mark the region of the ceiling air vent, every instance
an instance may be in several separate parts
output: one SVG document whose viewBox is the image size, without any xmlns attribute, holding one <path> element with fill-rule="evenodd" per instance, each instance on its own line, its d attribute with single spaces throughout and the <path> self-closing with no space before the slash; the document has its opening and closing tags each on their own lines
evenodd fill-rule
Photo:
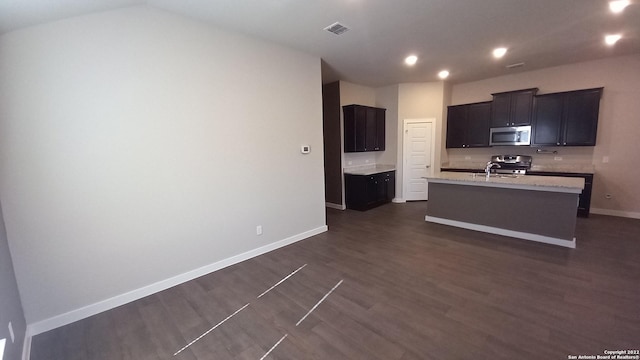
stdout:
<svg viewBox="0 0 640 360">
<path fill-rule="evenodd" d="M 343 25 L 338 22 L 336 22 L 323 29 L 326 30 L 337 35 L 340 35 L 349 30 L 350 29 Z"/>
<path fill-rule="evenodd" d="M 504 66 L 508 69 L 511 69 L 523 67 L 526 64 L 523 62 L 519 62 L 521 63 L 516 63 Z"/>
</svg>

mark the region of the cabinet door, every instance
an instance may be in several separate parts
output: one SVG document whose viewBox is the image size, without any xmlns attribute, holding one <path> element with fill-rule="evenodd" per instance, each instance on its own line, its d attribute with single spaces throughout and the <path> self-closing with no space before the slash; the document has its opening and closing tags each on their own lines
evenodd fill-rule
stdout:
<svg viewBox="0 0 640 360">
<path fill-rule="evenodd" d="M 345 195 L 346 205 L 348 209 L 362 210 L 367 207 L 367 195 L 366 191 L 367 187 L 367 177 L 359 175 L 345 174 Z"/>
<path fill-rule="evenodd" d="M 376 134 L 376 150 L 383 151 L 385 150 L 385 137 L 386 133 L 385 128 L 385 114 L 386 110 L 382 108 L 376 108 L 375 114 L 376 118 L 376 125 L 377 129 Z"/>
<path fill-rule="evenodd" d="M 355 106 L 355 151 L 358 152 L 366 151 L 366 108 L 359 106 Z"/>
<path fill-rule="evenodd" d="M 355 140 L 356 133 L 355 108 L 353 105 L 343 106 L 344 130 L 344 152 L 356 152 L 356 138 Z"/>
<path fill-rule="evenodd" d="M 596 142 L 597 128 L 599 109 L 599 105 L 602 89 L 590 89 L 588 90 L 571 92 L 566 94 L 565 101 L 565 121 L 563 131 L 564 139 L 561 145 L 574 146 L 595 146 Z"/>
<path fill-rule="evenodd" d="M 371 207 L 375 205 L 379 202 L 379 191 L 380 193 L 379 184 L 379 174 L 375 174 L 367 176 L 366 189 L 366 203 L 367 207 Z"/>
<path fill-rule="evenodd" d="M 533 91 L 523 91 L 511 94 L 511 99 L 510 126 L 517 126 L 530 125 L 531 123 L 532 112 L 533 102 Z"/>
<path fill-rule="evenodd" d="M 466 133 L 467 111 L 467 107 L 463 105 L 448 106 L 447 126 L 446 148 L 459 148 L 466 147 Z"/>
<path fill-rule="evenodd" d="M 386 201 L 392 201 L 392 200 L 395 196 L 395 171 L 394 171 L 386 173 L 385 181 L 386 183 Z"/>
<path fill-rule="evenodd" d="M 550 94 L 535 97 L 535 111 L 532 129 L 532 145 L 542 145 L 553 146 L 560 145 L 561 130 L 562 126 L 564 94 Z"/>
<path fill-rule="evenodd" d="M 467 109 L 466 147 L 489 147 L 489 124 L 491 117 L 491 102 L 485 102 L 487 103 L 470 104 Z"/>
<path fill-rule="evenodd" d="M 509 92 L 492 94 L 493 96 L 491 127 L 501 127 L 512 126 L 531 125 L 533 106 L 533 100 L 538 88 L 527 89 Z"/>
<path fill-rule="evenodd" d="M 376 112 L 375 108 L 367 107 L 364 108 L 366 113 L 365 120 L 365 142 L 364 151 L 372 151 L 376 150 L 377 144 L 377 133 Z"/>
<path fill-rule="evenodd" d="M 360 152 L 365 151 L 366 141 L 366 108 L 358 105 L 348 105 L 343 107 L 344 121 L 344 152 Z"/>
<path fill-rule="evenodd" d="M 492 110 L 491 108 L 492 113 L 491 118 L 490 127 L 503 127 L 510 126 L 511 122 L 511 94 L 507 93 L 503 94 L 499 94 L 493 95 Z"/>
<path fill-rule="evenodd" d="M 389 173 L 381 173 L 376 175 L 377 186 L 376 201 L 378 203 L 385 203 L 387 198 L 387 182 L 388 184 L 387 175 Z"/>
<path fill-rule="evenodd" d="M 579 198 L 578 211 L 578 216 L 583 217 L 588 217 L 590 212 L 590 208 L 591 198 L 593 183 L 593 174 L 585 174 L 584 176 L 585 182 L 585 186 Z"/>
</svg>

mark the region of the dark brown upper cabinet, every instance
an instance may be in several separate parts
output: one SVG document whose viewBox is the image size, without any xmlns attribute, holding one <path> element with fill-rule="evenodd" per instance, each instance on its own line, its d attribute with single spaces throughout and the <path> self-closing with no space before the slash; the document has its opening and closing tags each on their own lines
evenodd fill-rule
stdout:
<svg viewBox="0 0 640 360">
<path fill-rule="evenodd" d="M 534 97 L 538 90 L 537 88 L 526 89 L 492 94 L 493 100 L 490 127 L 494 128 L 498 127 L 521 126 L 531 124 Z"/>
<path fill-rule="evenodd" d="M 535 97 L 535 111 L 532 129 L 532 145 L 541 146 L 595 146 L 596 140 L 600 99 L 604 88 L 589 89 L 541 95 Z"/>
<path fill-rule="evenodd" d="M 347 105 L 343 106 L 344 120 L 344 152 L 354 152 L 381 151 L 385 150 L 385 113 L 386 109 L 359 105 Z"/>
<path fill-rule="evenodd" d="M 453 148 L 489 147 L 489 125 L 491 114 L 492 102 L 483 102 L 470 104 L 452 106 L 448 106 L 446 148 Z"/>
</svg>

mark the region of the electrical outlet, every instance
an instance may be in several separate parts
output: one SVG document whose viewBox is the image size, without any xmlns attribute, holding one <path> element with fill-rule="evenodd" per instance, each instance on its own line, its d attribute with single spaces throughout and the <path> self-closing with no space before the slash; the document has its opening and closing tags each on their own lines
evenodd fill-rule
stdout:
<svg viewBox="0 0 640 360">
<path fill-rule="evenodd" d="M 563 160 L 562 156 L 555 156 L 554 159 L 556 161 L 561 161 Z"/>
<path fill-rule="evenodd" d="M 11 322 L 8 323 L 8 328 L 10 336 L 11 342 L 14 343 L 15 341 L 15 337 Z"/>
<path fill-rule="evenodd" d="M 471 156 L 465 156 L 464 159 L 467 160 L 471 160 Z"/>
<path fill-rule="evenodd" d="M 263 231 L 263 230 L 261 225 L 257 225 L 259 226 L 256 226 L 256 235 L 262 235 Z"/>
<path fill-rule="evenodd" d="M 602 161 L 604 163 L 609 163 L 610 159 L 609 156 L 603 156 Z"/>
</svg>

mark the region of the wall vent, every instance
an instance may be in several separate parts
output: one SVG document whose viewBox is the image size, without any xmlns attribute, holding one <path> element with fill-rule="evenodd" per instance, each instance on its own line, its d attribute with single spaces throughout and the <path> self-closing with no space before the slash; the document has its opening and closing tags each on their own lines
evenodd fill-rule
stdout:
<svg viewBox="0 0 640 360">
<path fill-rule="evenodd" d="M 336 22 L 323 29 L 337 35 L 340 35 L 349 30 L 350 29 L 343 25 L 338 22 Z"/>
</svg>

